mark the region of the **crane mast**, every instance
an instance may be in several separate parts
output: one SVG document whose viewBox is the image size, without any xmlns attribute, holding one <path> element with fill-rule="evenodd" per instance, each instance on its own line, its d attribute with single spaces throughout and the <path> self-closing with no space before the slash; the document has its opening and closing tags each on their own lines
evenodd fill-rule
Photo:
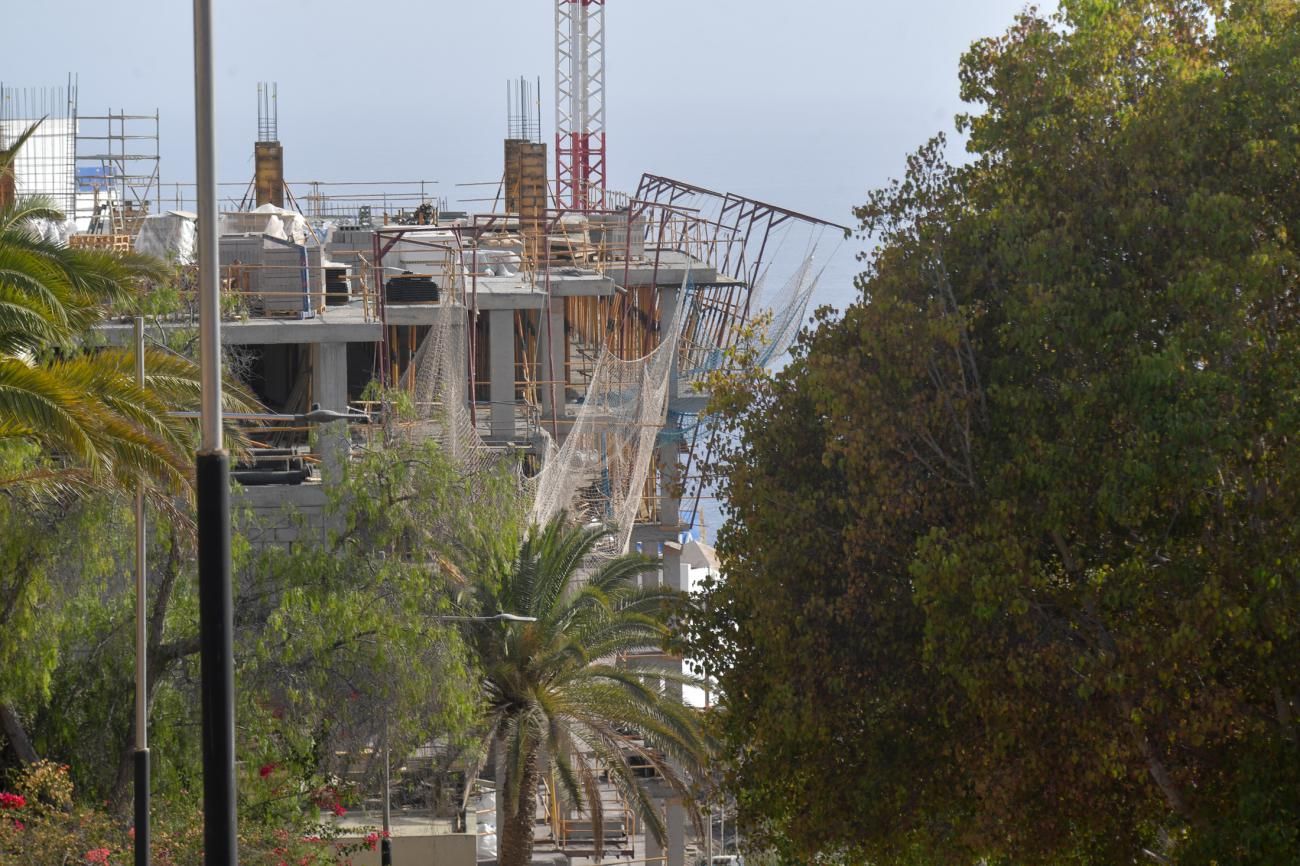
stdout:
<svg viewBox="0 0 1300 866">
<path fill-rule="evenodd" d="M 605 55 L 604 0 L 556 0 L 556 96 L 556 194 L 558 207 L 582 211 L 601 209 L 605 204 L 606 176 L 605 87 Z"/>
</svg>

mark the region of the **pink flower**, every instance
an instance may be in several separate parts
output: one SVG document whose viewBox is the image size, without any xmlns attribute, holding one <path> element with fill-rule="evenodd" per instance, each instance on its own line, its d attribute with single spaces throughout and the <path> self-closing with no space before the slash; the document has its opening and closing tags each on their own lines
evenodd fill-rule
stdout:
<svg viewBox="0 0 1300 866">
<path fill-rule="evenodd" d="M 25 830 L 25 824 L 21 821 L 13 818 L 13 825 L 15 829 L 21 832 Z"/>
<path fill-rule="evenodd" d="M 105 866 L 109 863 L 110 850 L 106 848 L 97 848 L 86 851 L 85 858 L 87 863 L 96 864 L 105 864 Z"/>
<path fill-rule="evenodd" d="M 379 834 L 375 832 L 370 832 L 365 838 L 367 849 L 374 850 L 380 838 Z"/>
<path fill-rule="evenodd" d="M 5 792 L 0 792 L 0 809 L 20 809 L 26 806 L 26 799 L 21 795 Z"/>
<path fill-rule="evenodd" d="M 347 810 L 343 807 L 341 803 L 335 802 L 330 808 L 334 815 L 341 816 L 345 814 Z"/>
<path fill-rule="evenodd" d="M 266 763 L 259 768 L 259 776 L 264 779 L 273 773 L 278 766 L 274 763 Z"/>
</svg>

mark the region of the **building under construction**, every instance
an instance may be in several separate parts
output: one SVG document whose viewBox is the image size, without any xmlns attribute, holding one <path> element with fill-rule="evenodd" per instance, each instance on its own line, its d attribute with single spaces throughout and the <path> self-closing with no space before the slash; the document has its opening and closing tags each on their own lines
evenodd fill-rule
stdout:
<svg viewBox="0 0 1300 866">
<path fill-rule="evenodd" d="M 221 282 L 228 319 L 221 331 L 243 377 L 268 409 L 267 418 L 251 420 L 252 452 L 235 471 L 248 505 L 261 512 L 262 543 L 288 543 L 325 530 L 326 486 L 361 429 L 336 421 L 310 444 L 299 419 L 313 407 L 380 419 L 392 388 L 408 391 L 419 417 L 402 421 L 410 435 L 435 437 L 471 472 L 521 454 L 530 474 L 521 483 L 525 506 L 539 523 L 562 511 L 617 528 L 616 552 L 636 546 L 663 554 L 662 582 L 685 589 L 690 566 L 682 557 L 683 536 L 696 526 L 707 490 L 698 467 L 712 448 L 701 383 L 762 312 L 766 326 L 756 350 L 764 361 L 785 352 L 801 324 L 817 278 L 814 252 L 824 235 L 833 247 L 844 228 L 764 201 L 647 173 L 625 192 L 607 187 L 603 0 L 556 0 L 555 137 L 550 143 L 541 136 L 540 84 L 510 82 L 500 179 L 480 212 L 451 211 L 418 180 L 395 184 L 288 182 L 293 145 L 279 136 L 276 86 L 259 86 L 253 178 L 235 180 L 220 229 Z M 193 284 L 194 221 L 179 183 L 170 197 L 158 176 L 158 114 L 77 116 L 75 83 L 34 97 L 0 87 L 0 148 L 36 117 L 47 116 L 38 146 L 10 180 L 17 193 L 54 197 L 71 217 L 63 231 L 71 244 L 150 251 L 177 263 L 182 287 Z M 668 850 L 636 837 L 631 811 L 602 834 L 617 851 L 682 866 L 686 823 L 679 809 L 670 812 Z M 549 839 L 561 850 L 582 856 L 592 834 L 551 798 Z M 184 310 L 149 324 L 154 329 L 190 327 L 193 318 Z M 104 326 L 110 343 L 130 340 L 129 324 Z"/>
</svg>

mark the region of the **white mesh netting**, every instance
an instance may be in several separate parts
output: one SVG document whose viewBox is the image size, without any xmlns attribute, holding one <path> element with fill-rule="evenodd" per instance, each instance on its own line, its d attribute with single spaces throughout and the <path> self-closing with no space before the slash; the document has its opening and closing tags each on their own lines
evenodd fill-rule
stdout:
<svg viewBox="0 0 1300 866">
<path fill-rule="evenodd" d="M 631 534 L 646 493 L 657 435 L 666 421 L 670 377 L 685 317 L 678 312 L 660 328 L 660 345 L 646 357 L 625 361 L 603 349 L 577 414 L 560 422 L 568 429 L 559 447 L 544 430 L 541 469 L 534 477 L 520 479 L 521 507 L 533 523 L 542 524 L 564 511 L 583 523 L 599 522 L 617 530 L 602 554 L 616 555 L 627 550 Z M 453 460 L 470 473 L 491 469 L 503 459 L 502 450 L 487 445 L 477 430 L 466 395 L 467 319 L 465 306 L 445 299 L 440 305 L 437 323 L 429 331 L 413 360 L 416 370 L 413 399 L 420 412 L 420 421 L 409 428 L 413 436 L 435 438 Z M 675 310 L 680 311 L 690 303 L 691 285 L 689 271 L 682 284 Z"/>
<path fill-rule="evenodd" d="M 815 251 L 808 255 L 787 282 L 780 295 L 770 300 L 761 296 L 759 285 L 755 289 L 755 304 L 771 316 L 770 321 L 761 337 L 761 346 L 758 352 L 758 361 L 761 366 L 766 366 L 786 353 L 794 342 L 806 317 L 808 307 L 825 267 L 813 273 Z"/>
<path fill-rule="evenodd" d="M 412 362 L 417 372 L 412 397 L 421 420 L 409 429 L 414 437 L 434 437 L 452 459 L 470 473 L 491 469 L 502 459 L 501 451 L 488 446 L 478 433 L 468 402 L 467 341 L 468 318 L 466 307 L 446 293 L 439 305 L 437 321 L 421 343 Z"/>
<path fill-rule="evenodd" d="M 670 378 L 685 317 L 679 312 L 690 303 L 691 283 L 689 272 L 684 277 L 673 318 L 661 326 L 659 346 L 646 357 L 625 361 L 603 350 L 577 415 L 564 442 L 544 464 L 541 472 L 526 484 L 533 491 L 530 521 L 542 525 L 564 510 L 581 521 L 603 523 L 616 529 L 614 554 L 626 550 L 644 497 L 656 440 L 666 420 Z"/>
<path fill-rule="evenodd" d="M 577 413 L 560 417 L 561 444 L 541 429 L 540 471 L 532 477 L 519 476 L 520 509 L 532 523 L 543 524 L 563 511 L 582 523 L 601 523 L 617 529 L 602 555 L 616 555 L 626 550 L 646 497 L 657 492 L 648 489 L 656 441 L 693 440 L 700 423 L 698 415 L 667 413 L 674 358 L 679 362 L 682 392 L 723 363 L 723 348 L 699 344 L 689 332 L 699 320 L 699 301 L 688 270 L 680 289 L 673 318 L 661 326 L 659 347 L 641 359 L 623 360 L 603 348 Z M 465 472 L 472 474 L 495 468 L 505 458 L 503 449 L 486 444 L 479 432 L 468 401 L 468 310 L 449 293 L 444 293 L 436 323 L 422 342 L 413 361 L 416 371 L 412 396 L 421 419 L 409 428 L 413 437 L 433 437 Z M 777 291 L 768 295 L 755 285 L 753 307 L 770 314 L 768 325 L 753 338 L 758 362 L 765 367 L 783 356 L 797 337 L 822 271 L 815 271 L 813 249 Z"/>
</svg>

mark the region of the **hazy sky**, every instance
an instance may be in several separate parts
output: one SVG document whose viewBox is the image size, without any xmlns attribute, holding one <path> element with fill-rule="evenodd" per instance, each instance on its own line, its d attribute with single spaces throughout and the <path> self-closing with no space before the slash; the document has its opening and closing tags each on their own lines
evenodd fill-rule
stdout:
<svg viewBox="0 0 1300 866">
<path fill-rule="evenodd" d="M 611 187 L 631 190 L 644 170 L 768 201 L 851 225 L 850 208 L 901 170 L 906 155 L 960 112 L 957 76 L 959 57 L 972 40 L 1004 31 L 1025 0 L 607 0 L 607 128 Z M 436 193 L 453 201 L 482 192 L 454 184 L 499 178 L 507 79 L 542 76 L 544 141 L 553 136 L 553 3 L 549 0 L 381 0 L 377 2 L 215 0 L 219 179 L 246 182 L 252 174 L 252 143 L 256 136 L 256 82 L 279 83 L 279 128 L 289 180 L 437 180 Z M 61 85 L 69 72 L 79 76 L 81 113 L 160 111 L 163 182 L 193 180 L 191 3 L 173 0 L 5 0 L 0 80 L 12 87 Z M 845 244 L 817 299 L 841 305 L 851 299 L 856 243 Z"/>
</svg>

